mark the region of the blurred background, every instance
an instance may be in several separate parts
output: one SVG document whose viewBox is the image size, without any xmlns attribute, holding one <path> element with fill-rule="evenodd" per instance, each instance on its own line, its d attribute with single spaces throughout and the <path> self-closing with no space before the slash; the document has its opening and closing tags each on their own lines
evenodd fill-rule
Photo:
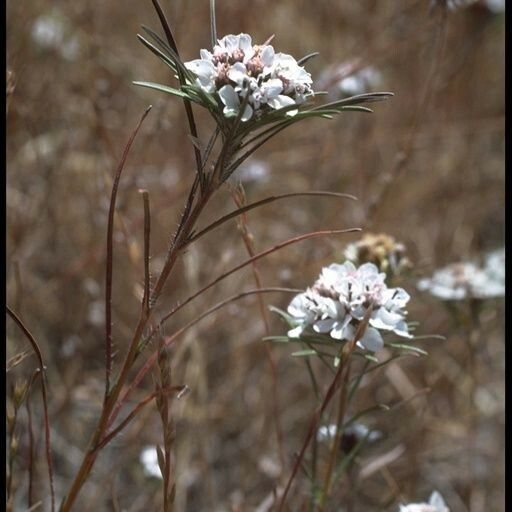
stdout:
<svg viewBox="0 0 512 512">
<path fill-rule="evenodd" d="M 396 511 L 399 503 L 425 501 L 434 489 L 440 490 L 452 512 L 504 510 L 504 323 L 502 300 L 489 301 L 477 308 L 467 302 L 456 306 L 464 319 L 440 301 L 416 289 L 416 281 L 449 262 L 475 260 L 504 245 L 504 2 L 431 2 L 427 0 L 376 1 L 217 0 L 218 35 L 247 32 L 260 44 L 275 33 L 274 48 L 299 58 L 316 50 L 320 55 L 306 64 L 318 90 L 328 90 L 331 99 L 371 91 L 393 91 L 394 98 L 374 105 L 374 114 L 349 112 L 331 120 L 307 120 L 281 134 L 254 155 L 231 181 L 241 181 L 249 202 L 277 193 L 324 189 L 354 194 L 359 201 L 294 197 L 249 212 L 246 224 L 258 252 L 294 235 L 319 229 L 361 227 L 367 232 L 388 233 L 404 244 L 413 269 L 396 282 L 410 292 L 409 319 L 419 322 L 415 333 L 444 335 L 447 339 L 417 341 L 429 356 L 404 358 L 393 368 L 375 371 L 364 381 L 350 415 L 381 402 L 392 408 L 366 417 L 366 423 L 384 434 L 360 453 L 349 479 L 336 484 L 329 510 Z M 68 2 L 34 0 L 7 3 L 7 303 L 19 314 L 39 342 L 47 361 L 56 493 L 61 499 L 76 471 L 100 410 L 104 385 L 104 292 L 106 224 L 112 178 L 127 139 L 147 105 L 154 105 L 129 155 L 120 186 L 115 231 L 113 333 L 119 363 L 137 319 L 143 279 L 142 254 L 143 214 L 140 187 L 150 192 L 152 216 L 152 271 L 159 269 L 194 176 L 194 159 L 182 104 L 177 99 L 131 85 L 134 79 L 175 85 L 167 67 L 137 41 L 141 23 L 162 32 L 150 0 Z M 270 345 L 278 376 L 279 418 L 284 435 L 284 468 L 278 453 L 272 407 L 272 378 L 263 339 L 267 331 L 254 295 L 222 310 L 187 332 L 171 352 L 173 384 L 188 384 L 191 393 L 172 403 L 175 431 L 176 511 L 271 511 L 272 490 L 286 481 L 317 402 L 303 360 L 289 356 L 296 346 Z M 162 442 L 161 423 L 152 404 L 101 454 L 76 510 L 122 510 L 131 512 L 161 509 L 161 483 L 141 461 L 142 449 Z M 247 256 L 241 232 L 234 220 L 189 248 L 160 300 L 162 313 Z M 257 264 L 263 285 L 303 289 L 312 284 L 323 266 L 343 259 L 344 248 L 361 237 L 358 233 L 310 240 L 275 253 Z M 184 60 L 192 60 L 210 44 L 208 1 L 162 1 Z M 251 267 L 225 280 L 183 310 L 166 328 L 167 335 L 221 299 L 255 286 Z M 19 412 L 20 449 L 14 464 L 15 511 L 27 509 L 27 415 Z M 32 411 L 37 454 L 34 495 L 48 506 L 40 396 L 33 392 Z M 236 207 L 227 186 L 210 203 L 200 226 Z M 8 319 L 7 358 L 28 349 L 28 344 Z M 300 471 L 290 499 L 290 510 L 300 510 L 310 487 Z M 7 373 L 8 386 L 30 375 L 37 366 L 32 355 Z M 196 111 L 200 135 L 206 141 L 213 126 L 204 112 Z M 289 294 L 264 295 L 265 304 L 287 309 Z M 132 406 L 154 389 L 149 375 L 132 398 Z M 269 313 L 271 334 L 285 334 L 286 327 L 276 314 Z M 473 364 L 469 365 L 469 338 L 474 339 Z M 318 372 L 323 391 L 331 380 Z"/>
</svg>

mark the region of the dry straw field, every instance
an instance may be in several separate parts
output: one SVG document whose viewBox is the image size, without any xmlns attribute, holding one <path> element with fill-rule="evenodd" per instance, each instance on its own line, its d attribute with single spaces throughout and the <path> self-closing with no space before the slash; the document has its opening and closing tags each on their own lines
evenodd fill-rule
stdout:
<svg viewBox="0 0 512 512">
<path fill-rule="evenodd" d="M 134 410 L 130 423 L 99 450 L 72 504 L 69 495 L 104 406 L 106 314 L 112 319 L 111 391 L 115 384 L 141 314 L 141 299 L 165 267 L 170 237 L 176 232 L 196 174 L 195 151 L 203 152 L 216 122 L 205 108 L 193 106 L 199 140 L 192 141 L 182 98 L 134 85 L 132 81 L 149 81 L 180 88 L 171 70 L 136 39 L 143 25 L 165 36 L 151 0 L 69 2 L 36 0 L 7 3 L 7 304 L 7 482 L 9 510 L 52 510 L 47 458 L 51 455 L 55 510 L 68 495 L 62 510 L 139 512 L 157 510 L 180 512 L 311 511 L 417 511 L 406 504 L 425 502 L 437 490 L 447 504 L 420 508 L 425 511 L 488 512 L 504 510 L 504 308 L 500 290 L 479 294 L 468 283 L 447 291 L 454 282 L 417 284 L 453 262 L 483 264 L 487 254 L 504 246 L 504 13 L 498 2 L 406 0 L 278 0 L 216 0 L 217 35 L 248 33 L 260 45 L 272 37 L 274 49 L 296 57 L 320 52 L 304 65 L 312 77 L 316 105 L 363 93 L 393 92 L 385 101 L 367 104 L 374 112 L 342 111 L 332 119 L 306 118 L 275 136 L 242 163 L 218 190 L 198 216 L 196 232 L 244 204 L 282 194 L 325 191 L 354 195 L 358 200 L 332 195 L 291 196 L 270 202 L 229 220 L 183 249 L 157 299 L 145 295 L 152 323 L 237 264 L 292 237 L 317 231 L 363 229 L 308 238 L 270 253 L 215 284 L 173 315 L 137 356 L 118 391 L 124 393 L 150 355 L 159 352 L 158 362 L 121 405 L 111 430 Z M 416 339 L 386 338 L 421 350 L 387 346 L 375 353 L 323 332 L 326 350 L 351 347 L 351 360 L 325 358 L 316 346 L 262 340 L 270 335 L 284 337 L 290 328 L 270 305 L 285 311 L 294 295 L 286 290 L 246 295 L 193 324 L 165 350 L 161 346 L 180 328 L 226 298 L 260 288 L 306 290 L 328 264 L 345 262 L 345 249 L 369 233 L 394 236 L 404 263 L 385 283 L 408 291 L 407 322 Z M 211 48 L 209 1 L 161 0 L 183 62 L 198 59 L 200 48 Z M 132 145 L 119 184 L 112 227 L 112 258 L 108 258 L 107 231 L 114 177 L 129 137 L 149 104 L 150 110 Z M 151 212 L 150 281 L 145 281 L 147 219 L 140 190 L 146 190 Z M 334 396 L 315 424 L 314 415 L 343 366 Z M 104 306 L 108 261 L 112 267 L 111 310 Z M 41 378 L 40 362 L 21 326 L 29 330 L 43 357 L 45 379 Z M 352 330 L 374 324 L 355 315 L 347 319 Z M 389 263 L 390 253 L 382 249 L 373 263 Z M 160 445 L 165 479 L 154 459 Z M 361 264 L 374 254 L 370 249 L 357 253 Z M 353 429 L 328 430 L 337 420 Z M 46 411 L 40 392 L 45 381 Z M 350 381 L 354 395 L 344 400 Z"/>
</svg>

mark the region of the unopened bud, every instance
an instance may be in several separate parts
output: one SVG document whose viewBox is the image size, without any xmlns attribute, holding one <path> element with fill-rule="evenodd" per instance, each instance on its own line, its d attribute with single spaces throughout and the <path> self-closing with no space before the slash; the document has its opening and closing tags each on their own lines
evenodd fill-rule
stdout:
<svg viewBox="0 0 512 512">
<path fill-rule="evenodd" d="M 28 387 L 28 383 L 25 379 L 25 381 L 19 381 L 15 384 L 13 392 L 13 399 L 15 408 L 18 409 L 22 404 L 26 394 Z"/>
<path fill-rule="evenodd" d="M 16 455 L 17 452 L 19 447 L 19 443 L 17 437 L 13 435 L 12 440 L 11 438 L 10 448 L 12 456 Z"/>
<path fill-rule="evenodd" d="M 13 405 L 9 402 L 7 405 L 6 418 L 8 430 L 9 435 L 14 429 L 15 424 L 16 420 L 16 414 Z"/>
</svg>

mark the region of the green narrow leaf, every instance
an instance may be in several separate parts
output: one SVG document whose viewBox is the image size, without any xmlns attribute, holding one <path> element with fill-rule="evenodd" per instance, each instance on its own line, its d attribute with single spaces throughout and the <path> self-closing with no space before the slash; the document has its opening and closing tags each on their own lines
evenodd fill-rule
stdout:
<svg viewBox="0 0 512 512">
<path fill-rule="evenodd" d="M 277 343 L 287 343 L 293 340 L 286 336 L 268 336 L 262 338 L 263 341 L 267 341 Z"/>
<path fill-rule="evenodd" d="M 286 312 L 274 306 L 270 305 L 269 304 L 268 308 L 271 312 L 275 312 L 276 313 L 284 319 L 286 320 L 289 325 L 294 325 L 297 323 L 293 317 Z"/>
<path fill-rule="evenodd" d="M 340 113 L 342 111 L 356 111 L 369 113 L 373 113 L 373 110 L 369 108 L 360 106 L 346 106 L 344 107 L 340 107 L 339 109 Z"/>
<path fill-rule="evenodd" d="M 290 355 L 293 357 L 303 357 L 308 356 L 317 355 L 317 352 L 314 350 L 309 349 L 311 350 L 303 350 L 294 352 Z"/>
<path fill-rule="evenodd" d="M 417 347 L 406 344 L 398 343 L 388 343 L 390 344 L 386 344 L 391 347 L 409 351 L 418 353 L 419 354 L 424 355 L 428 355 L 428 352 L 424 351 L 424 350 Z"/>
<path fill-rule="evenodd" d="M 142 44 L 148 48 L 152 53 L 158 57 L 163 61 L 175 72 L 177 71 L 176 63 L 168 56 L 166 55 L 160 50 L 142 36 L 139 34 L 137 34 L 137 37 Z"/>
<path fill-rule="evenodd" d="M 364 354 L 363 357 L 369 361 L 371 362 L 378 363 L 380 363 L 379 362 L 378 358 L 370 354 Z"/>
<path fill-rule="evenodd" d="M 134 81 L 133 84 L 135 85 L 152 89 L 169 94 L 183 98 L 193 101 L 197 103 L 196 99 L 192 98 L 186 93 L 174 88 L 160 84 L 149 82 L 138 81 Z"/>
<path fill-rule="evenodd" d="M 376 92 L 374 93 L 368 93 L 362 94 L 339 100 L 328 103 L 314 108 L 314 110 L 319 110 L 327 108 L 338 108 L 343 106 L 358 105 L 364 103 L 381 101 L 393 96 L 393 93 L 387 92 Z"/>
<path fill-rule="evenodd" d="M 434 334 L 430 334 L 432 335 L 417 335 L 412 338 L 415 340 L 428 340 L 432 339 L 435 340 L 446 341 L 447 338 L 445 336 Z"/>
<path fill-rule="evenodd" d="M 350 425 L 354 423 L 363 417 L 375 411 L 380 411 L 378 410 L 386 411 L 391 410 L 389 406 L 385 404 L 378 404 L 373 406 L 372 406 L 361 411 L 353 416 L 343 425 L 343 429 L 346 429 Z"/>
</svg>

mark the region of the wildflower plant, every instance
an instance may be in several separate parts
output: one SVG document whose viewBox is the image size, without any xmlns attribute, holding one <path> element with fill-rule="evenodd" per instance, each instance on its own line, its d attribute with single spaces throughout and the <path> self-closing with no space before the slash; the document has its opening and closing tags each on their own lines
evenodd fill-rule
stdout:
<svg viewBox="0 0 512 512">
<path fill-rule="evenodd" d="M 168 349 L 181 334 L 201 320 L 226 305 L 247 296 L 273 292 L 297 292 L 289 289 L 257 287 L 223 300 L 168 336 L 163 336 L 163 326 L 175 313 L 223 279 L 262 258 L 288 245 L 315 237 L 350 232 L 358 229 L 345 229 L 318 231 L 297 236 L 256 254 L 251 251 L 248 259 L 215 278 L 166 313 L 161 312 L 159 300 L 177 261 L 189 245 L 224 223 L 252 209 L 283 198 L 306 195 L 346 198 L 351 196 L 334 192 L 304 192 L 276 195 L 248 204 L 240 203 L 236 209 L 199 230 L 196 226 L 205 207 L 218 189 L 246 159 L 267 141 L 284 129 L 308 118 L 328 119 L 347 111 L 372 112 L 362 104 L 387 99 L 392 94 L 385 92 L 365 94 L 319 105 L 315 103 L 323 92 L 314 90 L 312 75 L 303 67 L 315 53 L 298 60 L 288 54 L 275 51 L 270 38 L 262 44 L 255 44 L 247 33 L 216 38 L 214 1 L 210 2 L 212 50 L 200 50 L 200 58 L 186 61 L 181 58 L 170 26 L 157 0 L 152 0 L 166 38 L 144 26 L 145 37 L 139 34 L 140 41 L 168 66 L 175 81 L 174 86 L 143 82 L 134 83 L 183 100 L 195 158 L 196 168 L 178 226 L 171 238 L 161 270 L 153 277 L 150 263 L 151 243 L 151 214 L 149 191 L 141 190 L 144 215 L 143 291 L 138 322 L 128 343 L 117 342 L 122 356 L 120 365 L 114 364 L 112 320 L 114 225 L 118 188 L 129 152 L 139 130 L 151 107 L 146 110 L 128 142 L 114 176 L 107 222 L 107 248 L 105 290 L 105 391 L 100 415 L 80 465 L 60 505 L 60 512 L 68 512 L 75 507 L 78 496 L 91 473 L 101 451 L 128 426 L 145 405 L 155 401 L 161 421 L 164 439 L 163 447 L 156 447 L 158 463 L 162 476 L 165 512 L 172 510 L 175 491 L 175 478 L 171 452 L 176 441 L 173 416 L 172 399 L 182 397 L 187 386 L 172 383 Z M 158 366 L 154 391 L 127 411 L 127 403 L 147 373 Z M 207 109 L 216 125 L 207 140 L 203 139 L 195 120 L 193 106 Z M 46 393 L 43 361 L 37 344 L 18 316 L 9 309 L 9 314 L 31 342 L 39 358 L 46 412 Z M 56 501 L 53 486 L 49 421 L 46 416 L 45 421 L 52 510 Z M 347 333 L 361 321 L 363 302 L 358 306 L 352 300 L 350 314 L 353 323 L 343 326 Z M 389 306 L 387 324 L 397 332 L 405 327 L 394 320 L 392 308 L 398 307 L 402 297 Z M 365 342 L 371 348 L 376 348 L 378 341 L 371 326 Z M 147 355 L 147 350 L 155 340 L 159 348 Z M 374 316 L 372 323 L 384 322 L 383 317 Z M 331 332 L 342 332 L 333 323 Z M 379 276 L 367 277 L 379 280 Z"/>
<path fill-rule="evenodd" d="M 350 420 L 345 417 L 362 379 L 375 368 L 391 362 L 395 356 L 380 359 L 376 357 L 386 347 L 399 353 L 426 354 L 421 348 L 397 340 L 397 338 L 408 341 L 414 338 L 411 329 L 406 320 L 409 295 L 403 288 L 387 287 L 386 276 L 374 263 L 364 263 L 358 266 L 348 260 L 341 264 L 334 263 L 323 269 L 314 284 L 293 298 L 286 311 L 273 308 L 288 324 L 287 336 L 273 336 L 265 338 L 272 342 L 301 344 L 301 350 L 293 352 L 291 356 L 305 358 L 313 388 L 318 390 L 318 383 L 309 358 L 318 357 L 334 374 L 330 386 L 312 418 L 303 445 L 285 489 L 279 510 L 283 509 L 294 478 L 303 461 L 309 444 L 332 438 L 324 475 L 323 482 L 317 482 L 316 476 L 311 478 L 311 506 L 322 510 L 328 501 L 334 480 L 342 477 L 344 472 L 349 471 L 352 463 L 365 442 L 372 437 L 371 430 L 360 425 L 356 420 L 370 411 L 358 411 Z M 339 397 L 336 423 L 320 426 L 320 422 L 328 420 L 327 406 L 337 392 Z M 351 377 L 352 361 L 357 355 L 366 361 L 357 374 Z M 314 447 L 311 458 L 312 469 L 317 467 L 318 450 Z M 351 443 L 347 454 L 347 437 L 354 436 L 356 442 Z M 386 404 L 378 404 L 376 409 L 387 409 Z M 373 434 L 373 441 L 379 437 Z"/>
<path fill-rule="evenodd" d="M 198 171 L 203 188 L 209 184 L 220 185 L 257 149 L 284 129 L 308 118 L 329 118 L 347 111 L 372 112 L 362 104 L 383 100 L 392 94 L 387 92 L 367 93 L 319 105 L 314 104 L 315 99 L 324 95 L 322 91 L 314 91 L 312 76 L 304 67 L 308 60 L 318 55 L 314 52 L 298 60 L 286 53 L 276 52 L 271 44 L 273 36 L 262 44 L 254 44 L 249 34 L 227 35 L 218 40 L 215 30 L 212 31 L 212 50 L 202 49 L 198 59 L 183 62 L 172 43 L 167 43 L 147 27 L 142 27 L 147 37 L 137 35 L 142 43 L 171 68 L 178 83 L 176 87 L 149 82 L 135 81 L 137 85 L 180 97 L 187 102 L 200 106 L 209 112 L 215 121 L 216 129 L 205 149 L 204 159 L 206 163 L 219 134 L 222 140 L 222 157 L 210 172 L 203 165 Z"/>
<path fill-rule="evenodd" d="M 495 371 L 487 367 L 489 363 L 487 358 L 483 356 L 487 349 L 489 332 L 492 327 L 485 319 L 485 313 L 492 312 L 491 319 L 499 306 L 499 300 L 505 296 L 505 248 L 500 248 L 485 254 L 480 262 L 474 261 L 464 261 L 452 263 L 435 271 L 431 276 L 420 279 L 417 283 L 417 288 L 440 300 L 451 318 L 454 327 L 464 341 L 463 367 L 465 371 L 460 375 L 461 382 L 467 382 L 465 406 L 467 418 L 466 422 L 467 462 L 470 485 L 475 485 L 479 478 L 477 471 L 476 446 L 476 438 L 480 421 L 478 403 L 478 397 L 483 387 L 481 376 L 486 371 Z M 420 508 L 404 508 L 403 511 L 416 511 Z M 444 510 L 441 506 L 431 510 Z"/>
</svg>

